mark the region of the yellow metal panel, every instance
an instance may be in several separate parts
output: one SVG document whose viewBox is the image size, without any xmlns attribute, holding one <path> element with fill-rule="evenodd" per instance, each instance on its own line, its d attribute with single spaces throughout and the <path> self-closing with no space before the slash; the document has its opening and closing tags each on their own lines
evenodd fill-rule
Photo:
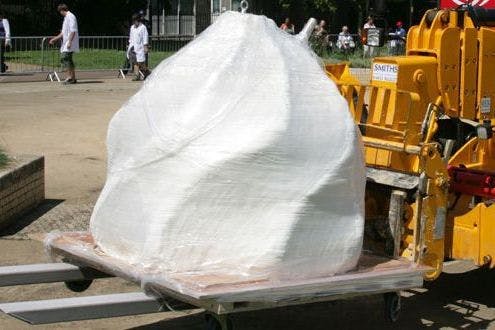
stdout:
<svg viewBox="0 0 495 330">
<path fill-rule="evenodd" d="M 461 50 L 462 54 L 461 65 L 462 65 L 460 73 L 461 75 L 461 91 L 460 95 L 461 109 L 461 117 L 473 120 L 476 118 L 476 101 L 478 58 L 477 29 L 473 28 L 466 28 L 463 32 L 463 41 Z"/>
<path fill-rule="evenodd" d="M 390 164 L 390 151 L 386 150 L 381 150 L 367 147 L 366 149 L 365 147 L 366 153 L 366 164 L 372 166 L 384 167 L 388 167 Z"/>
<path fill-rule="evenodd" d="M 350 71 L 349 62 L 342 62 L 344 63 L 327 64 L 325 67 L 327 75 L 335 82 L 340 85 L 359 85 L 359 80 L 352 75 Z"/>
<path fill-rule="evenodd" d="M 386 109 L 385 118 L 384 122 L 382 120 L 383 125 L 392 128 L 397 128 L 398 124 L 395 119 L 396 119 L 397 115 L 401 113 L 400 111 L 395 111 L 397 110 L 396 105 L 396 92 L 389 89 L 388 90 L 388 103 L 384 103 L 383 107 Z"/>
<path fill-rule="evenodd" d="M 480 251 L 478 260 L 480 265 L 489 262 L 490 267 L 495 268 L 495 204 L 487 207 L 483 202 L 480 206 Z"/>
<path fill-rule="evenodd" d="M 458 166 L 464 166 L 468 168 L 489 172 L 494 173 L 495 171 L 495 138 L 488 140 L 480 140 L 477 138 L 473 138 L 454 154 L 449 161 L 449 165 Z"/>
<path fill-rule="evenodd" d="M 415 214 L 415 220 L 416 224 L 414 233 L 415 249 L 415 259 L 420 263 L 434 268 L 434 270 L 425 274 L 425 279 L 432 280 L 438 277 L 442 271 L 444 256 L 445 229 L 447 208 L 448 186 L 448 174 L 441 158 L 434 144 L 424 146 L 421 151 L 420 171 L 423 171 L 426 176 L 427 184 L 426 197 L 418 196 Z"/>
<path fill-rule="evenodd" d="M 446 114 L 450 116 L 459 116 L 458 110 L 459 108 L 460 73 L 459 69 L 460 57 L 460 32 L 458 28 L 448 28 L 437 35 L 440 39 L 439 43 L 438 66 L 439 88 L 442 92 L 442 99 Z"/>
<path fill-rule="evenodd" d="M 488 206 L 484 203 L 480 203 L 470 210 L 466 205 L 460 205 L 456 213 L 461 213 L 463 209 L 468 210 L 461 214 L 456 214 L 453 218 L 452 249 L 451 257 L 457 259 L 465 259 L 472 260 L 477 265 L 481 266 L 487 264 L 491 267 L 495 267 L 495 205 Z"/>
<path fill-rule="evenodd" d="M 480 47 L 479 56 L 478 83 L 478 94 L 477 101 L 479 106 L 483 97 L 491 97 L 492 107 L 491 112 L 486 114 L 486 118 L 491 118 L 495 117 L 494 109 L 495 99 L 495 78 L 494 80 L 495 72 L 495 31 L 482 27 L 479 31 L 479 43 Z M 478 119 L 483 117 L 478 111 Z"/>
<path fill-rule="evenodd" d="M 472 260 L 476 263 L 478 262 L 480 246 L 479 218 L 480 216 L 480 205 L 471 210 L 469 210 L 465 213 L 454 218 L 454 222 L 452 244 L 452 257 L 456 259 L 461 259 Z"/>
<path fill-rule="evenodd" d="M 429 103 L 440 95 L 438 90 L 437 81 L 437 69 L 436 58 L 432 56 L 401 56 L 397 57 L 384 57 L 375 59 L 374 64 L 388 64 L 398 66 L 397 82 L 393 84 L 387 82 L 372 80 L 371 85 L 380 90 L 384 90 L 383 95 L 387 95 L 385 91 L 389 91 L 389 98 L 372 98 L 370 105 L 370 111 L 387 111 L 385 120 L 380 121 L 381 125 L 392 128 L 396 130 L 407 130 L 410 136 L 415 136 L 414 132 L 419 133 L 419 129 Z M 417 143 L 420 141 L 417 138 L 408 140 L 408 143 Z M 373 119 L 373 123 L 378 122 Z"/>
</svg>

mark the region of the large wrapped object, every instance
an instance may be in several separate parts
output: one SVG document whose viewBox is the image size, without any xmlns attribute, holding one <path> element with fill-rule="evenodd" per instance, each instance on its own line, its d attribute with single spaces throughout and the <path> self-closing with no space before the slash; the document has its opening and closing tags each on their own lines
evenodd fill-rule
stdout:
<svg viewBox="0 0 495 330">
<path fill-rule="evenodd" d="M 157 67 L 141 89 L 111 120 L 108 135 L 108 178 L 91 218 L 91 231 L 100 249 L 107 254 L 130 263 L 161 270 L 164 274 L 182 272 L 241 276 L 249 279 L 308 278 L 343 272 L 355 267 L 361 252 L 363 228 L 365 174 L 360 137 L 344 100 L 333 83 L 325 75 L 318 61 L 304 42 L 280 30 L 266 17 L 229 12 L 222 15 L 213 25 L 187 46 Z"/>
</svg>

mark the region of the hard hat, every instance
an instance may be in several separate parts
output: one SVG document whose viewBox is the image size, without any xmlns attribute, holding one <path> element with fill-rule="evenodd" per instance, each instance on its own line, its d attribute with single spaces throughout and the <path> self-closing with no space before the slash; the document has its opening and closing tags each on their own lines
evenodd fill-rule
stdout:
<svg viewBox="0 0 495 330">
<path fill-rule="evenodd" d="M 402 21 L 397 21 L 396 26 L 398 27 L 402 27 L 403 25 Z"/>
</svg>

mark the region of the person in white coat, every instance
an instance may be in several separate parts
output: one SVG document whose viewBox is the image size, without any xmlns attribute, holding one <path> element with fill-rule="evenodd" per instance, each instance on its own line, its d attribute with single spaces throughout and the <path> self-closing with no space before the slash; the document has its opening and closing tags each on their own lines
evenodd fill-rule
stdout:
<svg viewBox="0 0 495 330">
<path fill-rule="evenodd" d="M 137 76 L 132 80 L 136 81 L 141 80 L 141 78 L 145 79 L 150 73 L 150 72 L 146 65 L 146 55 L 148 51 L 149 38 L 147 28 L 142 22 L 141 16 L 136 14 L 132 18 L 133 24 L 130 29 L 129 40 L 129 44 L 127 52 L 127 56 L 134 69 L 137 65 Z"/>
<path fill-rule="evenodd" d="M 5 52 L 6 48 L 10 46 L 11 39 L 10 32 L 10 26 L 9 21 L 5 18 L 4 14 L 0 12 L 0 73 L 4 73 L 7 69 L 8 68 L 6 64 L 5 63 Z"/>
<path fill-rule="evenodd" d="M 75 65 L 73 59 L 73 52 L 79 52 L 79 43 L 78 26 L 76 16 L 70 12 L 68 6 L 64 4 L 60 4 L 57 8 L 58 12 L 64 17 L 61 33 L 50 39 L 49 43 L 53 45 L 53 44 L 62 38 L 62 44 L 60 49 L 61 55 L 61 62 L 67 73 L 67 77 L 64 83 L 67 84 L 74 84 L 77 82 L 75 74 Z"/>
</svg>

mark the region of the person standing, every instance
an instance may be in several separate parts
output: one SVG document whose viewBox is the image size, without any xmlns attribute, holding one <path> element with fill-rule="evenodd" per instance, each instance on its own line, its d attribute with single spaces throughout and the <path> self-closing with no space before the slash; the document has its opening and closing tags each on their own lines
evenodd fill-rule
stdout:
<svg viewBox="0 0 495 330">
<path fill-rule="evenodd" d="M 146 19 L 147 15 L 145 11 L 144 10 L 140 10 L 138 14 L 139 14 L 142 24 L 146 27 L 148 34 L 148 35 L 152 34 L 152 27 L 150 21 Z M 145 61 L 146 67 L 149 67 L 149 52 L 146 52 L 145 57 Z"/>
<path fill-rule="evenodd" d="M 60 34 L 50 39 L 49 43 L 52 45 L 59 40 L 62 39 L 62 44 L 60 49 L 61 55 L 61 62 L 63 67 L 67 74 L 64 84 L 74 84 L 77 82 L 75 72 L 75 65 L 73 59 L 73 52 L 79 52 L 79 43 L 78 26 L 76 16 L 70 12 L 68 6 L 65 4 L 60 4 L 57 8 L 58 11 L 64 18 L 62 29 Z"/>
<path fill-rule="evenodd" d="M 286 32 L 292 35 L 296 34 L 295 33 L 295 29 L 294 24 L 291 23 L 290 18 L 287 17 L 284 22 L 279 28 Z"/>
<path fill-rule="evenodd" d="M 330 41 L 330 37 L 326 28 L 327 24 L 325 20 L 321 20 L 317 26 L 316 26 L 310 39 L 310 43 L 313 49 L 318 56 L 322 56 L 330 51 L 333 45 Z"/>
<path fill-rule="evenodd" d="M 372 29 L 377 28 L 375 27 L 373 18 L 370 15 L 363 27 L 363 34 L 364 32 L 363 41 L 363 45 L 364 44 L 363 48 L 364 52 L 364 56 L 372 57 L 374 56 L 374 52 L 375 50 L 373 46 L 370 46 L 366 45 L 367 41 L 367 30 Z"/>
<path fill-rule="evenodd" d="M 148 45 L 149 41 L 148 32 L 146 26 L 142 23 L 140 15 L 136 14 L 132 18 L 133 24 L 130 29 L 129 38 L 129 44 L 128 48 L 127 55 L 133 67 L 136 66 L 138 67 L 137 74 L 133 81 L 137 81 L 141 80 L 141 73 L 144 77 L 142 78 L 145 79 L 150 73 L 147 67 L 146 62 L 146 55 L 148 52 Z"/>
<path fill-rule="evenodd" d="M 406 35 L 406 31 L 403 27 L 403 23 L 399 20 L 396 24 L 396 30 L 388 35 L 391 37 L 390 44 L 391 54 L 396 56 L 399 55 L 403 54 L 405 47 Z"/>
<path fill-rule="evenodd" d="M 1 11 L 0 14 L 0 73 L 5 73 L 8 67 L 5 63 L 5 54 L 6 48 L 10 46 L 11 39 L 9 38 L 11 37 L 10 30 L 10 25 L 8 20 Z"/>
<path fill-rule="evenodd" d="M 323 37 L 326 37 L 328 34 L 328 32 L 326 28 L 327 26 L 327 24 L 325 20 L 321 20 L 317 26 L 316 25 L 315 31 L 316 35 Z"/>
</svg>

